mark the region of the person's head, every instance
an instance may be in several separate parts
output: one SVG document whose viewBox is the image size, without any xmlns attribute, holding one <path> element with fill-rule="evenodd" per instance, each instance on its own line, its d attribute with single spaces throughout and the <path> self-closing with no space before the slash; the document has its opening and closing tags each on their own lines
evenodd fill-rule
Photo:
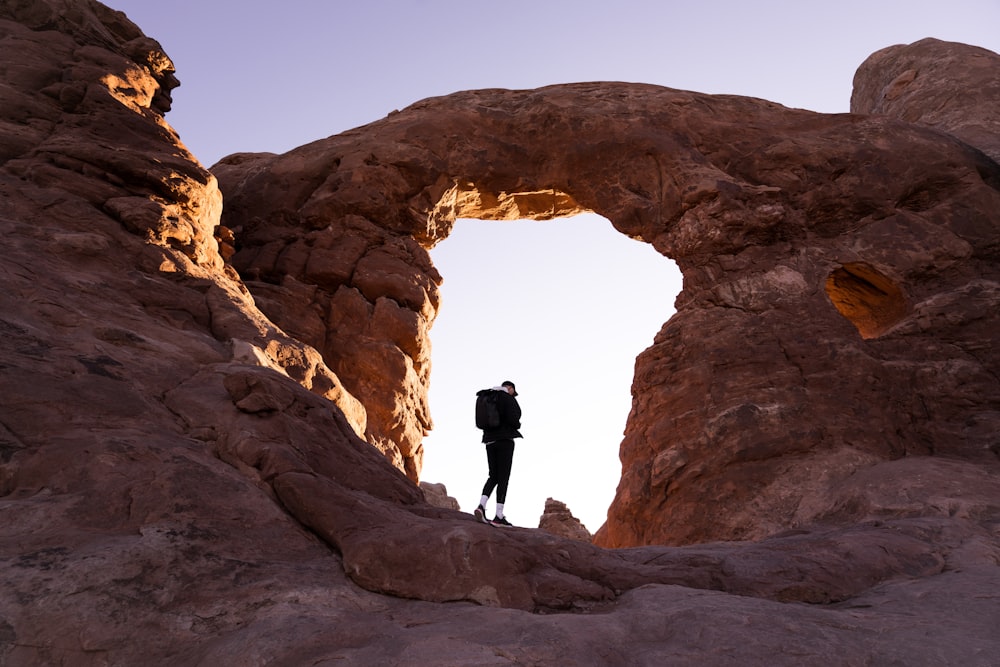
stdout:
<svg viewBox="0 0 1000 667">
<path fill-rule="evenodd" d="M 501 386 L 512 396 L 517 396 L 518 394 L 515 387 L 514 383 L 508 380 L 503 382 Z"/>
</svg>

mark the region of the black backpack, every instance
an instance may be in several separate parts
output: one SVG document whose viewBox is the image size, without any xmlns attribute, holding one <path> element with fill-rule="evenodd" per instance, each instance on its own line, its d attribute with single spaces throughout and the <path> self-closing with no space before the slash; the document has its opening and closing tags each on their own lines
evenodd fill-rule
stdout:
<svg viewBox="0 0 1000 667">
<path fill-rule="evenodd" d="M 483 430 L 494 429 L 500 426 L 500 408 L 499 410 L 497 391 L 490 389 L 485 389 L 477 392 L 476 409 L 475 413 L 476 421 L 476 427 Z"/>
</svg>

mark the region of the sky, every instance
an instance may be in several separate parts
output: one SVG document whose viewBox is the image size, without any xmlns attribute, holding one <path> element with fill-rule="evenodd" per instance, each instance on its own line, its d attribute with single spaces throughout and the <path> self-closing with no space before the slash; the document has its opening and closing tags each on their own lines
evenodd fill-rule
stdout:
<svg viewBox="0 0 1000 667">
<path fill-rule="evenodd" d="M 577 81 L 629 81 L 707 93 L 751 96 L 822 113 L 848 112 L 854 71 L 873 51 L 930 37 L 1000 50 L 1000 0 L 842 0 L 836 3 L 807 0 L 603 0 L 285 0 L 281 3 L 238 0 L 110 0 L 105 4 L 122 11 L 165 48 L 180 79 L 167 120 L 206 168 L 234 152 L 280 152 L 375 121 L 424 98 L 479 88 L 527 89 Z M 452 234 L 430 252 L 443 278 L 441 310 L 431 332 L 433 349 L 430 400 L 435 429 L 425 440 L 424 480 L 443 483 L 467 513 L 474 509 L 487 474 L 485 453 L 473 421 L 475 392 L 509 379 L 517 383 L 524 438 L 517 443 L 505 514 L 514 525 L 536 527 L 547 497 L 564 502 L 592 533 L 603 524 L 620 475 L 618 451 L 630 406 L 634 360 L 670 316 L 682 282 L 675 265 L 648 246 L 615 232 L 608 221 L 594 214 L 553 221 L 458 221 Z"/>
</svg>

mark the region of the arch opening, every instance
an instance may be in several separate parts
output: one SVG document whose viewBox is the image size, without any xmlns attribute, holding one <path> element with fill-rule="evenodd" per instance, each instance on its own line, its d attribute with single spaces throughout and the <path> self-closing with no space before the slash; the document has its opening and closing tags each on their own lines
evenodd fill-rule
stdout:
<svg viewBox="0 0 1000 667">
<path fill-rule="evenodd" d="M 857 262 L 844 264 L 829 275 L 825 285 L 826 293 L 838 312 L 855 326 L 863 338 L 870 339 L 879 337 L 898 323 L 907 313 L 907 302 L 902 290 L 889 278 L 866 263 Z"/>
<path fill-rule="evenodd" d="M 682 284 L 677 266 L 650 246 L 618 232 L 605 217 L 587 213 L 540 222 L 519 219 L 516 223 L 462 218 L 430 254 L 443 279 L 439 312 L 429 335 L 433 346 L 429 399 L 434 428 L 424 440 L 422 481 L 443 483 L 465 512 L 475 508 L 487 473 L 485 452 L 473 420 L 474 392 L 508 379 L 518 384 L 524 439 L 517 442 L 506 512 L 516 525 L 536 526 L 548 497 L 564 502 L 592 534 L 603 524 L 621 476 L 619 451 L 629 413 L 635 360 L 674 312 L 673 304 Z"/>
</svg>

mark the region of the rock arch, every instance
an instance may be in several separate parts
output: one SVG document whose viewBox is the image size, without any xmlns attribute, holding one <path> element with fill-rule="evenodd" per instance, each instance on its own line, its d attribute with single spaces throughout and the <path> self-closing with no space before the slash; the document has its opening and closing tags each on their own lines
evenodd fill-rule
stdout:
<svg viewBox="0 0 1000 667">
<path fill-rule="evenodd" d="M 0 4 L 11 73 L 4 93 L 18 104 L 0 105 L 4 226 L 0 454 L 0 493 L 13 521 L 5 522 L 4 615 L 0 659 L 40 665 L 83 654 L 117 664 L 204 663 L 249 658 L 417 661 L 427 654 L 492 656 L 481 629 L 496 622 L 508 629 L 501 647 L 537 663 L 594 661 L 594 646 L 633 662 L 679 652 L 700 655 L 733 645 L 731 619 L 746 627 L 744 654 L 763 663 L 790 645 L 818 658 L 845 647 L 849 662 L 920 661 L 931 651 L 958 665 L 995 653 L 996 606 L 980 594 L 996 588 L 997 463 L 984 460 L 983 442 L 996 444 L 997 166 L 939 133 L 916 132 L 883 119 L 840 118 L 825 136 L 776 134 L 750 151 L 714 151 L 702 141 L 712 122 L 737 123 L 722 98 L 697 98 L 698 113 L 650 127 L 641 113 L 632 128 L 669 135 L 755 186 L 792 188 L 771 195 L 785 210 L 792 230 L 774 229 L 737 253 L 713 252 L 711 233 L 731 239 L 724 208 L 695 218 L 666 216 L 660 247 L 683 258 L 688 281 L 679 312 L 637 364 L 635 406 L 623 450 L 627 465 L 605 543 L 740 534 L 729 525 L 704 521 L 693 493 L 700 488 L 715 513 L 765 532 L 813 517 L 826 522 L 759 542 L 608 551 L 534 530 L 500 531 L 422 501 L 420 492 L 349 431 L 368 429 L 324 361 L 299 341 L 356 340 L 358 348 L 323 348 L 352 359 L 343 368 L 365 370 L 365 352 L 393 348 L 418 366 L 420 317 L 433 310 L 433 273 L 420 262 L 422 245 L 447 232 L 447 219 L 428 224 L 420 188 L 432 186 L 431 203 L 453 182 L 446 155 L 422 176 L 419 160 L 378 170 L 379 124 L 287 156 L 235 156 L 221 167 L 234 206 L 270 188 L 260 207 L 227 217 L 238 234 L 219 229 L 217 185 L 163 122 L 161 60 L 146 58 L 148 42 L 124 15 L 89 0 L 48 0 Z M 869 263 L 904 286 L 911 310 L 888 333 L 866 341 L 832 307 L 823 287 L 831 271 L 857 261 Z M 877 166 L 861 180 L 830 141 L 861 146 L 854 163 L 872 166 L 872 147 L 910 159 L 930 180 L 902 171 L 912 214 L 871 193 Z M 790 456 L 767 457 L 767 441 L 746 428 L 770 420 L 801 448 Z M 237 243 L 254 300 L 223 260 L 211 230 Z M 402 193 L 353 171 L 351 141 L 377 175 L 410 183 Z M 913 422 L 884 453 L 876 447 L 897 411 Z M 847 414 L 875 433 L 831 440 Z M 658 505 L 659 536 L 632 511 L 636 503 Z M 933 634 L 943 603 L 959 609 L 944 639 Z M 514 160 L 535 182 L 505 192 L 535 192 L 542 163 Z M 925 447 L 951 456 L 874 463 Z M 496 94 L 494 104 L 521 113 L 524 94 Z M 288 336 L 259 313 L 255 299 L 298 336 Z M 681 621 L 665 629 L 643 622 L 651 613 Z M 472 148 L 522 141 L 501 132 Z M 801 398 L 805 417 L 784 408 L 782 397 Z M 820 232 L 797 224 L 833 213 Z M 311 216 L 324 198 L 342 214 Z M 545 613 L 545 617 L 488 609 L 488 604 Z M 525 642 L 541 626 L 554 643 Z M 861 471 L 844 481 L 847 453 Z M 368 217 L 382 199 L 390 203 L 385 217 Z M 847 198 L 831 197 L 830 183 L 839 181 Z M 359 312 L 368 328 L 348 327 Z"/>
<path fill-rule="evenodd" d="M 480 90 L 425 100 L 375 123 L 280 154 L 238 154 L 213 167 L 226 199 L 224 219 L 243 244 L 233 260 L 264 312 L 285 329 L 318 349 L 347 388 L 368 409 L 366 436 L 413 479 L 419 478 L 422 436 L 432 425 L 425 400 L 430 359 L 426 337 L 437 309 L 439 278 L 425 251 L 447 236 L 456 217 L 554 217 L 584 210 L 604 215 L 619 232 L 646 242 L 677 262 L 685 278 L 677 313 L 637 361 L 632 412 L 621 448 L 624 475 L 599 542 L 610 546 L 759 537 L 823 513 L 811 500 L 829 492 L 828 485 L 873 461 L 933 452 L 968 458 L 991 457 L 986 429 L 963 426 L 978 411 L 935 383 L 960 382 L 984 397 L 997 395 L 992 359 L 970 362 L 971 339 L 945 352 L 914 344 L 943 334 L 963 339 L 968 313 L 950 322 L 928 320 L 932 306 L 970 289 L 970 277 L 996 274 L 988 259 L 995 227 L 986 210 L 997 210 L 996 165 L 983 155 L 928 131 L 885 118 L 821 115 L 750 98 L 710 96 L 638 84 L 584 82 L 525 91 Z M 830 304 L 830 276 L 859 278 L 863 248 L 907 283 L 909 315 L 892 306 L 893 335 L 864 341 Z M 918 382 L 961 356 L 961 377 Z M 971 223 L 963 211 L 968 201 L 990 202 Z M 920 211 L 907 210 L 904 203 L 917 189 L 923 193 Z M 700 509 L 710 504 L 718 510 L 706 519 Z"/>
</svg>

